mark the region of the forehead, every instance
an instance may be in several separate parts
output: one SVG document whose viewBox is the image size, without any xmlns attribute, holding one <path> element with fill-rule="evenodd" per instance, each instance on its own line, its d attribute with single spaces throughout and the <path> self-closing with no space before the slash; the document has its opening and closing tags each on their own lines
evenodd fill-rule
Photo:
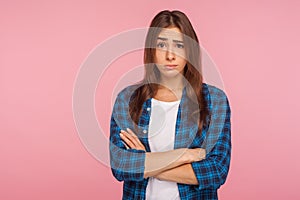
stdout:
<svg viewBox="0 0 300 200">
<path fill-rule="evenodd" d="M 181 40 L 183 39 L 183 35 L 180 30 L 176 27 L 172 28 L 167 28 L 161 29 L 163 30 L 159 33 L 158 37 L 170 39 L 175 40 Z"/>
</svg>

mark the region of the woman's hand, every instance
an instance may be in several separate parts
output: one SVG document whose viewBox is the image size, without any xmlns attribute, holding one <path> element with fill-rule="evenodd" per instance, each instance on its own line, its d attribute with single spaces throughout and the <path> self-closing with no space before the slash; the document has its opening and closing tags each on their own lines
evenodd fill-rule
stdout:
<svg viewBox="0 0 300 200">
<path fill-rule="evenodd" d="M 184 156 L 185 159 L 187 163 L 190 163 L 200 161 L 206 158 L 206 150 L 201 148 L 196 148 L 192 149 L 186 149 Z"/>
<path fill-rule="evenodd" d="M 147 151 L 146 150 L 144 146 L 136 135 L 131 129 L 127 128 L 127 131 L 121 130 L 120 135 L 121 139 L 125 142 L 125 146 L 127 146 L 129 148 L 134 149 Z"/>
</svg>

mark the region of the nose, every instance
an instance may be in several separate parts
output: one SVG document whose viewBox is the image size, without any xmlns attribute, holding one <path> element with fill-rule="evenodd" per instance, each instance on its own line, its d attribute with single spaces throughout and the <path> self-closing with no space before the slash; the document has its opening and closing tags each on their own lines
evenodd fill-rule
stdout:
<svg viewBox="0 0 300 200">
<path fill-rule="evenodd" d="M 166 59 L 169 60 L 175 60 L 175 56 L 174 52 L 172 52 L 169 48 L 166 52 Z"/>
</svg>

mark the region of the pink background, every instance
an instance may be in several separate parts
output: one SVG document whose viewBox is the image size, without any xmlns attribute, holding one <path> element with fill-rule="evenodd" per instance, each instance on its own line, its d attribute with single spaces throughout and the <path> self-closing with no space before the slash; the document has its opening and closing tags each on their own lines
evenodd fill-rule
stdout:
<svg viewBox="0 0 300 200">
<path fill-rule="evenodd" d="M 218 192 L 221 200 L 241 199 L 245 200 L 260 199 L 299 199 L 300 164 L 298 150 L 300 128 L 297 124 L 300 117 L 299 51 L 300 43 L 300 12 L 300 4 L 298 0 L 281 1 L 275 0 L 254 2 L 234 0 L 222 1 L 157 1 L 136 0 L 128 1 L 111 0 L 106 3 L 94 0 L 76 1 L 13 1 L 0 1 L 0 121 L 0 200 L 27 199 L 33 200 L 42 199 L 73 200 L 90 199 L 121 199 L 122 185 L 114 179 L 109 168 L 98 161 L 86 151 L 79 138 L 74 123 L 72 111 L 72 94 L 74 81 L 81 64 L 94 47 L 113 35 L 126 30 L 147 26 L 156 13 L 164 9 L 180 9 L 188 15 L 203 45 L 219 68 L 232 109 L 232 163 L 227 181 Z M 113 65 L 114 80 L 126 72 L 125 68 L 141 64 L 142 59 L 138 53 L 134 60 L 128 59 Z M 108 136 L 110 107 L 96 104 L 97 116 L 107 121 L 105 129 Z M 100 86 L 95 99 L 101 98 Z M 106 81 L 108 85 L 113 83 Z"/>
</svg>

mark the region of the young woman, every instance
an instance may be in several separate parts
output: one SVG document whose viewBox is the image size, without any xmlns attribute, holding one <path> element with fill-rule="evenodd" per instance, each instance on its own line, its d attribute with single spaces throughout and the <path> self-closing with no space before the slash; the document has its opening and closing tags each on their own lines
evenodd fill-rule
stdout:
<svg viewBox="0 0 300 200">
<path fill-rule="evenodd" d="M 110 140 L 110 156 L 112 172 L 118 181 L 124 181 L 123 190 L 123 199 L 171 200 L 184 199 L 218 199 L 217 190 L 225 181 L 229 170 L 231 150 L 230 106 L 226 95 L 221 89 L 204 83 L 201 72 L 200 51 L 199 43 L 193 27 L 185 14 L 179 11 L 171 11 L 165 10 L 157 14 L 152 21 L 147 35 L 144 53 L 145 74 L 142 81 L 134 85 L 128 86 L 119 93 L 115 102 L 111 117 Z"/>
</svg>

